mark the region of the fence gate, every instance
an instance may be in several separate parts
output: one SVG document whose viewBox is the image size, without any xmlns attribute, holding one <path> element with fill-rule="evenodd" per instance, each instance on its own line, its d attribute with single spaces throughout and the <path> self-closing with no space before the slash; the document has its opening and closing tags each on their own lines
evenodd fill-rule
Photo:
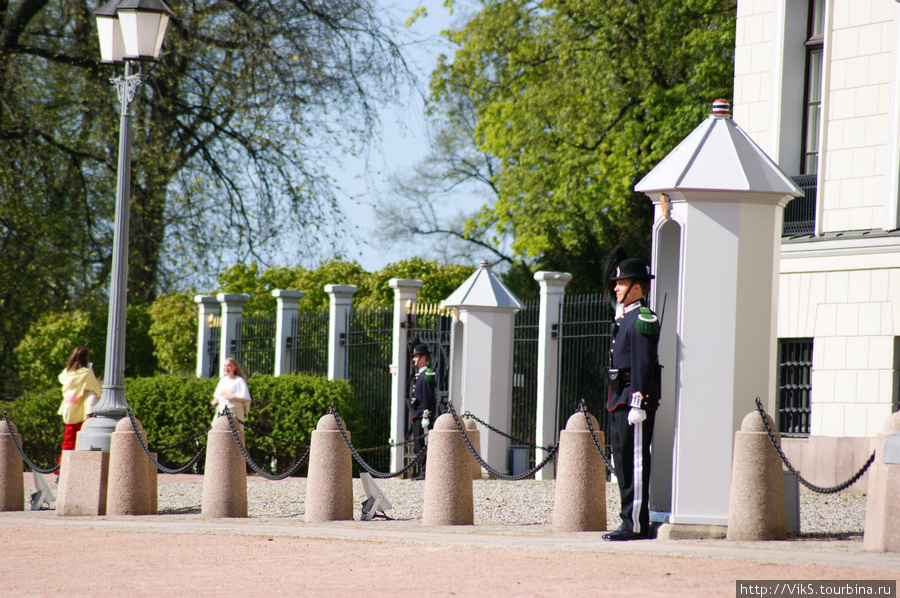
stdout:
<svg viewBox="0 0 900 598">
<path fill-rule="evenodd" d="M 407 317 L 407 345 L 406 358 L 409 365 L 407 369 L 407 397 L 411 396 L 416 381 L 416 372 L 411 363 L 413 351 L 417 344 L 427 344 L 431 354 L 429 365 L 436 375 L 436 392 L 437 414 L 433 414 L 432 419 L 443 413 L 449 399 L 450 361 L 450 341 L 452 321 L 450 310 L 431 304 L 418 303 L 410 307 Z M 405 459 L 410 459 L 414 456 L 413 445 L 407 445 L 404 452 Z"/>
<path fill-rule="evenodd" d="M 322 310 L 313 312 L 299 312 L 292 318 L 290 335 L 287 340 L 287 346 L 289 362 L 289 370 L 293 373 L 303 373 L 321 376 L 326 376 L 328 372 L 329 320 L 329 310 Z"/>
<path fill-rule="evenodd" d="M 347 316 L 347 335 L 339 340 L 347 348 L 347 368 L 346 377 L 352 388 L 361 415 L 368 425 L 368 436 L 360 446 L 378 447 L 387 445 L 390 439 L 391 381 L 390 365 L 392 360 L 393 322 L 393 309 L 389 308 L 364 309 L 351 309 Z M 368 454 L 365 459 L 376 469 L 387 472 L 390 461 L 390 453 L 386 450 Z"/>
<path fill-rule="evenodd" d="M 540 299 L 525 301 L 525 309 L 518 311 L 515 316 L 513 354 L 513 380 L 510 436 L 515 439 L 510 446 L 514 450 L 527 450 L 529 469 L 535 465 L 534 437 L 536 422 L 537 398 L 537 379 Z"/>
<path fill-rule="evenodd" d="M 569 417 L 577 410 L 580 399 L 584 398 L 590 413 L 596 417 L 604 433 L 607 451 L 610 443 L 608 415 L 606 409 L 607 383 L 604 373 L 609 364 L 609 352 L 614 313 L 609 303 L 603 300 L 600 294 L 565 296 L 560 305 L 560 322 L 554 338 L 558 338 L 559 361 L 558 376 L 557 431 L 564 428 Z"/>
<path fill-rule="evenodd" d="M 209 366 L 207 374 L 207 378 L 219 378 L 219 359 L 221 336 L 221 318 L 218 316 L 210 316 L 210 337 L 207 344 L 207 352 L 209 356 Z"/>
<path fill-rule="evenodd" d="M 246 375 L 250 377 L 255 373 L 271 375 L 274 371 L 276 324 L 276 315 L 249 316 L 243 316 L 237 327 L 237 338 L 232 340 L 231 353 Z"/>
</svg>

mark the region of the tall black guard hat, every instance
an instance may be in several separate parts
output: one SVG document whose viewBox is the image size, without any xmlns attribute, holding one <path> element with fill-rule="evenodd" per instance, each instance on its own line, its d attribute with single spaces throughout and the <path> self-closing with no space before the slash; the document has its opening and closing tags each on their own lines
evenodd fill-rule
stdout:
<svg viewBox="0 0 900 598">
<path fill-rule="evenodd" d="M 638 258 L 628 258 L 621 261 L 618 265 L 615 276 L 610 277 L 612 281 L 625 279 L 640 280 L 638 279 L 650 280 L 656 277 L 650 273 L 649 268 L 645 262 Z"/>
<path fill-rule="evenodd" d="M 413 356 L 420 355 L 430 355 L 430 350 L 428 344 L 419 344 L 414 347 Z"/>
</svg>

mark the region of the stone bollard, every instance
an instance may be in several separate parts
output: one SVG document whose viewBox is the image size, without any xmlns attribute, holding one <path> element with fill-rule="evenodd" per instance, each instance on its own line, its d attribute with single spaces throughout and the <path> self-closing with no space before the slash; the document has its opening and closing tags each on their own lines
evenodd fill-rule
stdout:
<svg viewBox="0 0 900 598">
<path fill-rule="evenodd" d="M 350 451 L 338 427 L 333 414 L 329 413 L 319 419 L 316 430 L 311 434 L 305 509 L 305 521 L 316 522 L 353 519 L 352 458 Z M 341 419 L 341 423 L 349 439 L 350 435 Z"/>
<path fill-rule="evenodd" d="M 900 495 L 900 446 L 900 411 L 893 413 L 888 419 L 882 431 L 875 439 L 875 459 L 870 467 L 868 483 L 866 517 L 864 532 L 864 550 L 882 552 L 900 552 L 900 520 L 897 516 L 897 506 Z"/>
<path fill-rule="evenodd" d="M 158 469 L 154 464 L 154 463 L 148 460 L 148 469 L 149 498 L 150 502 L 149 509 L 150 514 L 158 514 Z M 150 452 L 153 459 L 158 462 L 158 454 L 154 452 Z"/>
<path fill-rule="evenodd" d="M 87 451 L 67 450 L 63 452 L 59 482 L 57 488 L 56 516 L 101 516 L 106 515 L 108 492 L 108 474 L 110 453 L 106 451 L 85 450 Z"/>
<path fill-rule="evenodd" d="M 467 436 L 474 449 L 480 454 L 480 432 L 477 427 L 477 423 L 473 420 L 468 418 L 461 420 L 463 421 Z M 482 468 L 479 462 L 470 453 L 470 457 L 472 462 L 472 472 L 473 480 L 482 480 Z"/>
<path fill-rule="evenodd" d="M 146 515 L 150 513 L 149 477 L 148 468 L 150 463 L 135 434 L 130 418 L 126 417 L 117 422 L 115 432 L 111 435 L 107 494 L 107 515 Z M 140 422 L 135 420 L 137 428 L 146 446 L 146 435 Z"/>
<path fill-rule="evenodd" d="M 222 416 L 215 419 L 208 437 L 204 476 L 201 515 L 210 518 L 247 517 L 248 511 L 246 469 L 246 462 L 233 436 L 227 417 Z M 244 430 L 237 429 L 240 440 L 244 443 Z"/>
<path fill-rule="evenodd" d="M 423 525 L 433 526 L 444 525 L 474 525 L 474 518 L 472 456 L 457 428 L 452 414 L 446 413 L 438 418 L 433 429 L 429 434 L 427 467 L 424 492 Z"/>
<path fill-rule="evenodd" d="M 558 453 L 553 520 L 553 529 L 558 532 L 601 531 L 607 529 L 606 508 L 606 472 L 605 465 L 593 441 L 583 413 L 579 411 L 568 418 L 565 430 L 561 433 Z M 605 438 L 596 419 L 589 415 L 598 443 L 604 447 Z"/>
<path fill-rule="evenodd" d="M 18 441 L 19 446 L 23 446 L 21 436 L 18 432 L 16 426 L 11 422 L 7 425 L 6 420 L 0 420 L 0 511 L 24 511 L 24 483 L 23 476 L 24 466 L 23 459 L 15 445 L 14 440 Z"/>
<path fill-rule="evenodd" d="M 758 412 L 754 411 L 747 414 L 742 421 L 741 428 L 735 435 L 728 521 L 726 539 L 734 541 L 782 540 L 787 538 L 784 490 L 784 477 L 781 461 L 769 438 Z M 770 429 L 775 430 L 774 420 L 766 414 Z M 776 434 L 776 438 L 780 444 L 780 436 Z"/>
</svg>

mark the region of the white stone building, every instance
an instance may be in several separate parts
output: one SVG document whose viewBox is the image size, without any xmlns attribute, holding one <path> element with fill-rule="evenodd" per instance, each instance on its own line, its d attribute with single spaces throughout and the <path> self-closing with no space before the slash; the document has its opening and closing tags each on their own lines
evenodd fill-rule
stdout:
<svg viewBox="0 0 900 598">
<path fill-rule="evenodd" d="M 871 451 L 869 440 L 879 432 L 891 412 L 897 409 L 900 390 L 900 163 L 900 3 L 893 0 L 738 0 L 733 117 L 783 170 L 807 190 L 807 197 L 792 201 L 785 210 L 785 234 L 781 242 L 777 324 L 779 388 L 775 399 L 782 430 L 794 435 L 785 439 L 786 452 L 805 478 L 824 486 L 843 481 L 864 463 Z M 866 486 L 858 483 L 853 490 L 864 491 Z"/>
</svg>

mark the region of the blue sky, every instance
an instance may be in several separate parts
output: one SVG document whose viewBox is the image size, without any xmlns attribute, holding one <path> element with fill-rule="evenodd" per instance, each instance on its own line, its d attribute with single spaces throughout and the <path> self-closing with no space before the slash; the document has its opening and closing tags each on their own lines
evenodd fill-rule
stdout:
<svg viewBox="0 0 900 598">
<path fill-rule="evenodd" d="M 341 202 L 342 209 L 355 229 L 360 242 L 345 240 L 348 258 L 357 260 L 367 271 L 375 271 L 390 263 L 418 255 L 419 242 L 398 243 L 388 249 L 379 245 L 373 206 L 379 195 L 388 194 L 390 175 L 402 175 L 427 154 L 429 145 L 422 100 L 414 94 L 399 98 L 397 105 L 385 107 L 382 111 L 382 139 L 369 148 L 368 155 L 360 158 L 344 157 L 340 167 L 335 166 L 330 172 L 347 196 Z M 402 23 L 422 5 L 427 11 L 427 16 L 418 19 L 406 32 L 417 43 L 408 46 L 407 59 L 411 61 L 419 72 L 420 86 L 427 92 L 428 80 L 441 52 L 452 56 L 452 46 L 439 36 L 440 31 L 451 28 L 461 17 L 466 2 L 458 2 L 453 15 L 442 5 L 444 0 L 396 0 L 382 4 Z M 473 211 L 482 204 L 482 199 L 463 193 L 454 198 L 446 213 L 454 214 L 460 210 Z"/>
</svg>

